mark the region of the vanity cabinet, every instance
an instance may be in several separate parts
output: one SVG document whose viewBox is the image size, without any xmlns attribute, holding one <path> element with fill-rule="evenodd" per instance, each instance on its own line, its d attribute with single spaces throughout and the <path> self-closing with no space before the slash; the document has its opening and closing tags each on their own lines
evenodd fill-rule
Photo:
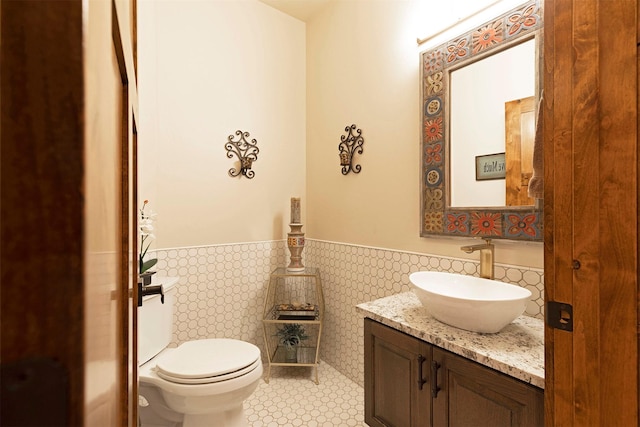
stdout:
<svg viewBox="0 0 640 427">
<path fill-rule="evenodd" d="M 263 317 L 263 327 L 266 353 L 268 360 L 267 372 L 265 380 L 268 384 L 272 366 L 302 366 L 315 367 L 315 383 L 319 384 L 318 377 L 319 351 L 324 317 L 324 299 L 319 269 L 306 267 L 303 271 L 290 271 L 281 266 L 271 273 L 265 299 Z M 295 340 L 296 344 L 287 346 L 283 340 L 282 332 L 287 329 L 296 335 Z M 299 340 L 302 330 L 304 337 Z"/>
<path fill-rule="evenodd" d="M 364 361 L 365 379 L 365 422 L 372 427 L 392 426 L 413 427 L 429 426 L 431 420 L 430 383 L 418 380 L 427 378 L 432 361 L 432 349 L 429 344 L 369 319 L 365 319 L 364 330 L 365 357 Z"/>
<path fill-rule="evenodd" d="M 365 319 L 365 422 L 372 427 L 383 426 L 410 427 L 427 426 L 543 426 L 544 400 L 542 390 L 489 368 L 369 319 Z"/>
</svg>

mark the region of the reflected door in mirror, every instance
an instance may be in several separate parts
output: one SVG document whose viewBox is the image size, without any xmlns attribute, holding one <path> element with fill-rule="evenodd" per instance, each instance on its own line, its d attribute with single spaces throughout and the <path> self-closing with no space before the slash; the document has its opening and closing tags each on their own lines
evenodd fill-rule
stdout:
<svg viewBox="0 0 640 427">
<path fill-rule="evenodd" d="M 526 206 L 535 204 L 534 199 L 528 197 L 528 185 L 533 173 L 533 150 L 535 134 L 535 98 L 533 96 L 505 103 L 505 137 L 506 159 L 506 206 Z"/>
</svg>

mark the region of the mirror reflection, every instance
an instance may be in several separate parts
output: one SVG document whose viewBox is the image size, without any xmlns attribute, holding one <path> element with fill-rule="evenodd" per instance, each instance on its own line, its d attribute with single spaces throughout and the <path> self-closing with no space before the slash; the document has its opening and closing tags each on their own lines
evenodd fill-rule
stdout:
<svg viewBox="0 0 640 427">
<path fill-rule="evenodd" d="M 525 115 L 522 120 L 506 119 L 507 114 L 513 114 L 523 99 L 535 99 L 536 71 L 535 39 L 530 40 L 468 65 L 452 71 L 450 75 L 450 180 L 451 207 L 534 205 L 533 200 L 518 197 L 520 190 L 514 187 L 514 176 L 507 180 L 508 160 L 511 160 L 511 176 L 515 174 L 514 167 L 532 172 L 532 146 L 522 150 L 512 141 L 524 133 L 525 140 L 532 144 L 535 127 L 535 116 Z M 500 153 L 506 154 L 499 159 L 491 158 L 480 164 L 481 170 L 477 171 L 476 158 Z M 482 172 L 492 172 L 502 172 L 490 179 L 483 179 Z M 515 156 L 525 163 L 522 167 L 512 160 Z M 508 137 L 512 143 L 507 143 L 507 123 L 511 126 Z M 507 202 L 507 185 L 511 185 L 510 198 Z"/>
</svg>

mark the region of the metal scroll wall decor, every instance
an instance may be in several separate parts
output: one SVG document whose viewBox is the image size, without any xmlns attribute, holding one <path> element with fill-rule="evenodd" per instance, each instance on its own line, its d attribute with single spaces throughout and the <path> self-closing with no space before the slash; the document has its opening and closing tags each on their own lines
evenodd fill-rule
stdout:
<svg viewBox="0 0 640 427">
<path fill-rule="evenodd" d="M 256 173 L 252 169 L 252 163 L 257 160 L 257 155 L 259 152 L 256 139 L 249 140 L 250 135 L 249 132 L 244 132 L 238 129 L 235 133 L 239 140 L 234 141 L 234 135 L 228 135 L 228 143 L 224 143 L 228 158 L 233 158 L 234 155 L 237 156 L 240 162 L 240 169 L 232 168 L 228 171 L 231 177 L 235 177 L 241 174 L 252 180 Z"/>
<path fill-rule="evenodd" d="M 361 137 L 362 130 L 357 128 L 355 124 L 345 127 L 346 134 L 340 137 L 341 141 L 338 147 L 339 149 L 340 165 L 343 167 L 341 171 L 344 176 L 351 171 L 358 174 L 361 170 L 361 165 L 353 165 L 353 157 L 355 153 L 362 154 L 363 152 L 363 146 L 364 140 L 362 136 Z"/>
</svg>

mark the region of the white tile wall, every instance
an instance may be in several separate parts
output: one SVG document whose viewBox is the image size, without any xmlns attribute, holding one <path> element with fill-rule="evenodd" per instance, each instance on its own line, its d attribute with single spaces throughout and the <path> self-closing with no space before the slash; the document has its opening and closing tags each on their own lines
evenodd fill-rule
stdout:
<svg viewBox="0 0 640 427">
<path fill-rule="evenodd" d="M 180 277 L 177 288 L 174 331 L 172 344 L 176 345 L 185 341 L 206 338 L 235 338 L 254 343 L 263 349 L 261 318 L 263 307 L 264 295 L 271 271 L 285 262 L 285 241 L 280 241 L 257 242 L 162 250 L 155 251 L 158 259 L 157 271 L 163 275 Z"/>
<path fill-rule="evenodd" d="M 177 295 L 173 346 L 188 340 L 218 337 L 235 338 L 254 343 L 264 352 L 263 331 L 261 321 L 265 293 L 270 274 L 277 266 L 287 266 L 290 257 L 284 240 L 159 250 L 155 251 L 158 258 L 157 271 L 163 275 L 180 277 Z M 363 319 L 354 309 L 357 304 L 393 294 L 410 290 L 409 274 L 415 271 L 426 270 L 442 271 L 478 275 L 479 262 L 340 243 L 307 239 L 303 255 L 305 265 L 320 268 L 326 305 L 325 322 L 321 346 L 321 359 L 361 386 L 363 385 Z M 531 290 L 533 295 L 525 314 L 543 318 L 543 270 L 503 265 L 495 265 L 496 279 L 519 285 Z"/>
</svg>

